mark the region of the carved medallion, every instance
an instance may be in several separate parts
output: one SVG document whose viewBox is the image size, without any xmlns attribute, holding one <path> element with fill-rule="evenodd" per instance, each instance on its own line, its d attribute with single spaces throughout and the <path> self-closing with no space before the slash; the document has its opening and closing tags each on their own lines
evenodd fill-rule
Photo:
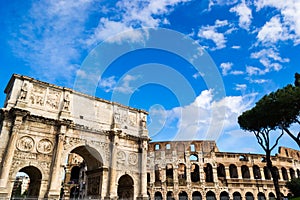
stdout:
<svg viewBox="0 0 300 200">
<path fill-rule="evenodd" d="M 53 146 L 52 142 L 50 140 L 46 139 L 42 139 L 38 142 L 37 147 L 37 151 L 41 153 L 47 154 L 52 152 Z"/>
<path fill-rule="evenodd" d="M 24 136 L 20 138 L 19 139 L 17 142 L 17 148 L 21 151 L 30 151 L 32 150 L 34 146 L 34 142 L 33 138 L 32 138 L 28 136 Z"/>
<path fill-rule="evenodd" d="M 138 158 L 137 154 L 133 153 L 130 153 L 128 157 L 128 163 L 132 165 L 136 165 L 138 161 Z"/>
<path fill-rule="evenodd" d="M 125 161 L 126 155 L 124 151 L 119 151 L 117 154 L 117 162 L 123 164 Z"/>
</svg>

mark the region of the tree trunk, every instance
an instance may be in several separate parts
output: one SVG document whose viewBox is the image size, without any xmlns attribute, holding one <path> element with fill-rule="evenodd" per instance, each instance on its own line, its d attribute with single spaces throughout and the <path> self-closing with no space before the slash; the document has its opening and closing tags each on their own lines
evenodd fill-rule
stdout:
<svg viewBox="0 0 300 200">
<path fill-rule="evenodd" d="M 272 152 L 266 152 L 266 160 L 268 169 L 271 171 L 271 175 L 272 175 L 273 182 L 275 189 L 277 200 L 281 200 L 281 195 L 279 186 L 278 177 L 279 179 L 278 175 L 278 171 L 277 173 L 276 171 L 273 167 L 271 159 L 271 155 L 269 154 Z"/>
</svg>

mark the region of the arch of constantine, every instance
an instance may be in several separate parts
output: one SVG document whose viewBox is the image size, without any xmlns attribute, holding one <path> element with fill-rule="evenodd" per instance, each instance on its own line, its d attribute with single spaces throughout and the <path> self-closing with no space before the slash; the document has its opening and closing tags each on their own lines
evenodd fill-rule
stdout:
<svg viewBox="0 0 300 200">
<path fill-rule="evenodd" d="M 270 172 L 265 166 L 264 155 L 258 154 L 231 153 L 219 151 L 214 141 L 180 141 L 150 142 L 146 125 L 147 112 L 108 101 L 27 77 L 14 74 L 5 89 L 6 97 L 4 105 L 0 112 L 0 198 L 10 198 L 15 197 L 19 186 L 22 189 L 16 177 L 20 174 L 26 174 L 30 180 L 26 192 L 26 198 L 69 199 L 165 199 L 184 200 L 188 199 L 199 200 L 203 199 L 212 200 L 238 200 L 275 199 L 275 192 Z M 286 181 L 296 177 L 300 177 L 300 152 L 289 148 L 280 147 L 278 154 L 272 157 L 273 164 L 278 171 L 280 188 L 283 195 L 288 196 L 289 192 L 285 185 Z"/>
<path fill-rule="evenodd" d="M 86 176 L 87 198 L 102 199 L 115 199 L 119 196 L 131 199 L 143 199 L 147 197 L 147 184 L 146 169 L 148 137 L 148 133 L 145 125 L 147 112 L 96 98 L 65 88 L 53 85 L 24 76 L 13 75 L 5 90 L 6 98 L 4 107 L 1 111 L 0 140 L 0 156 L 1 160 L 0 179 L 0 197 L 11 198 L 14 182 L 18 172 L 24 172 L 29 176 L 30 180 L 27 197 L 34 198 L 51 198 L 59 199 L 68 158 L 71 153 L 75 153 L 84 159 L 87 167 Z"/>
</svg>

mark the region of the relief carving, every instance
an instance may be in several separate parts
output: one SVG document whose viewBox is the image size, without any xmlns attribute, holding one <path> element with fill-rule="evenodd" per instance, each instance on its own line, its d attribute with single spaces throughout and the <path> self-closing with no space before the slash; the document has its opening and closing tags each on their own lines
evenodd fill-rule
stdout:
<svg viewBox="0 0 300 200">
<path fill-rule="evenodd" d="M 129 125 L 132 126 L 136 126 L 137 122 L 137 117 L 135 113 L 130 112 L 129 115 L 128 119 L 129 117 Z"/>
<path fill-rule="evenodd" d="M 24 101 L 26 99 L 28 91 L 28 88 L 27 83 L 24 83 L 22 87 L 21 86 L 21 91 L 19 99 Z"/>
<path fill-rule="evenodd" d="M 47 96 L 46 104 L 49 108 L 54 109 L 58 109 L 60 97 L 60 92 L 54 91 L 52 91 L 50 90 Z"/>
<path fill-rule="evenodd" d="M 53 146 L 52 142 L 50 140 L 46 139 L 42 139 L 38 142 L 37 147 L 37 151 L 41 153 L 47 154 L 52 152 Z"/>
<path fill-rule="evenodd" d="M 65 93 L 64 99 L 64 103 L 63 108 L 64 110 L 69 111 L 70 107 L 70 98 L 68 93 Z"/>
<path fill-rule="evenodd" d="M 128 163 L 132 165 L 136 165 L 138 161 L 138 157 L 136 153 L 130 153 L 128 157 Z"/>
<path fill-rule="evenodd" d="M 34 146 L 34 142 L 33 138 L 32 138 L 28 136 L 24 136 L 20 138 L 19 138 L 17 142 L 17 148 L 21 151 L 30 151 L 32 150 Z"/>
<path fill-rule="evenodd" d="M 64 140 L 64 148 L 65 150 L 69 148 L 70 147 L 75 146 L 82 141 L 80 138 L 68 137 L 67 135 Z"/>
<path fill-rule="evenodd" d="M 35 104 L 41 106 L 43 106 L 44 102 L 45 90 L 46 92 L 45 88 L 40 87 L 36 86 L 35 86 L 32 91 L 32 93 L 30 97 L 30 100 L 31 104 Z"/>
<path fill-rule="evenodd" d="M 114 117 L 114 122 L 120 124 L 127 124 L 128 116 L 128 115 L 127 111 L 118 107 L 115 108 Z"/>
<path fill-rule="evenodd" d="M 118 151 L 117 156 L 117 162 L 118 168 L 120 166 L 124 166 L 126 157 L 126 155 L 124 151 Z"/>
<path fill-rule="evenodd" d="M 15 157 L 15 158 L 20 159 L 28 160 L 27 159 L 35 160 L 37 159 L 37 155 L 35 153 L 23 152 L 16 152 Z"/>
</svg>

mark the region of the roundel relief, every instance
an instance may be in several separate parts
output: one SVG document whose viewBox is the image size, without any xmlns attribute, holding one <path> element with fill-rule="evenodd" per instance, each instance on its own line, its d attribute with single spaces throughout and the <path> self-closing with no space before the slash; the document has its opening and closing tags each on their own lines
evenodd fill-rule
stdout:
<svg viewBox="0 0 300 200">
<path fill-rule="evenodd" d="M 137 164 L 138 160 L 137 154 L 133 153 L 131 153 L 130 155 L 129 153 L 128 162 L 133 165 Z"/>
<path fill-rule="evenodd" d="M 52 152 L 53 146 L 51 141 L 47 139 L 42 139 L 38 142 L 37 147 L 37 151 L 41 153 L 47 154 Z"/>
<path fill-rule="evenodd" d="M 28 136 L 24 136 L 20 138 L 19 138 L 17 142 L 17 148 L 21 151 L 30 151 L 32 150 L 34 146 L 34 142 L 33 138 L 32 138 Z"/>
</svg>

